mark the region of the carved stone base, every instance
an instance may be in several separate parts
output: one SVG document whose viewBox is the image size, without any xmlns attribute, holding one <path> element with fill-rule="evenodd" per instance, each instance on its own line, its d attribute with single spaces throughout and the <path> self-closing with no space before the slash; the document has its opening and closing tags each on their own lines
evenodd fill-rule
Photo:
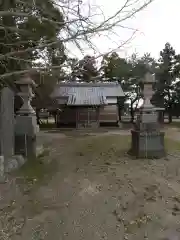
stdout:
<svg viewBox="0 0 180 240">
<path fill-rule="evenodd" d="M 149 132 L 133 130 L 131 132 L 132 137 L 131 144 L 131 148 L 129 152 L 129 154 L 135 156 L 139 158 L 160 158 L 165 156 L 166 155 L 164 143 L 164 132 L 155 131 Z"/>
</svg>

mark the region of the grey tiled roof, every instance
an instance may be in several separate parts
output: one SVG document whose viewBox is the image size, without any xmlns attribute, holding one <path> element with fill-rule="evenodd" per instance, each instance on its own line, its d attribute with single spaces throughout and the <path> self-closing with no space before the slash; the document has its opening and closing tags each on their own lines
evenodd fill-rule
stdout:
<svg viewBox="0 0 180 240">
<path fill-rule="evenodd" d="M 106 104 L 106 97 L 102 96 L 90 95 L 87 97 L 88 96 L 78 95 L 72 95 L 68 97 L 67 105 L 102 105 Z"/>
<path fill-rule="evenodd" d="M 70 105 L 99 105 L 106 104 L 106 97 L 115 97 L 124 96 L 124 93 L 120 85 L 116 83 L 78 83 L 70 82 L 68 83 L 61 83 L 56 86 L 51 96 L 53 98 L 55 98 L 68 97 L 68 101 L 67 104 Z"/>
</svg>

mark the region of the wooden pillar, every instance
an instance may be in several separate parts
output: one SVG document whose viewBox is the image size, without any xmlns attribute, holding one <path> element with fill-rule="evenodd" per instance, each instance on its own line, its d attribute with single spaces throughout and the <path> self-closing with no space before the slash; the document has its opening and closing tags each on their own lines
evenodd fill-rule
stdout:
<svg viewBox="0 0 180 240">
<path fill-rule="evenodd" d="M 91 108 L 87 107 L 89 108 L 86 108 L 87 112 L 86 117 L 87 115 L 86 124 L 85 122 L 86 127 L 90 126 L 91 123 L 90 120 Z"/>
<path fill-rule="evenodd" d="M 56 116 L 56 126 L 59 128 L 61 124 L 60 120 L 60 116 L 61 112 L 65 109 L 61 107 L 61 111 L 58 110 Z"/>
<path fill-rule="evenodd" d="M 100 106 L 98 106 L 96 111 L 97 115 L 97 124 L 99 128 L 100 126 Z"/>
<path fill-rule="evenodd" d="M 119 105 L 117 103 L 116 107 L 117 111 L 116 110 L 117 118 L 117 125 L 118 127 L 122 127 L 121 116 L 122 111 L 121 110 Z"/>
<path fill-rule="evenodd" d="M 76 128 L 78 128 L 79 116 L 79 110 L 77 106 L 75 109 L 76 115 L 76 119 L 75 117 L 76 123 Z"/>
</svg>

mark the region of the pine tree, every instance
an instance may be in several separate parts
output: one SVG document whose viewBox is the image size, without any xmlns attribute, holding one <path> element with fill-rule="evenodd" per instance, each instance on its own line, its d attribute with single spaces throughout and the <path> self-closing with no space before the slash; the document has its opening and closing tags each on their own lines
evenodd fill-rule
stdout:
<svg viewBox="0 0 180 240">
<path fill-rule="evenodd" d="M 164 102 L 164 105 L 168 113 L 169 121 L 170 122 L 172 122 L 172 109 L 174 101 L 173 87 L 172 83 L 174 79 L 174 74 L 173 76 L 175 64 L 175 58 L 176 54 L 174 49 L 173 48 L 170 44 L 171 43 L 166 43 L 165 46 L 165 48 L 160 52 L 159 67 L 157 74 L 157 81 L 155 97 L 156 98 L 156 102 Z"/>
<path fill-rule="evenodd" d="M 15 0 L 2 0 L 0 4 L 0 11 L 8 13 L 14 12 L 19 14 L 4 14 L 0 19 L 0 51 L 2 55 L 8 55 L 9 53 L 16 52 L 13 56 L 4 57 L 1 59 L 0 74 L 2 74 L 10 72 L 14 72 L 18 70 L 24 70 L 31 67 L 35 64 L 35 60 L 39 59 L 43 59 L 42 64 L 51 65 L 57 64 L 61 64 L 65 60 L 64 47 L 58 36 L 60 32 L 64 25 L 64 21 L 63 16 L 59 9 L 54 6 L 54 2 L 50 0 L 43 0 L 45 1 L 37 0 L 36 1 L 30 0 L 17 1 Z M 58 43 L 39 49 L 39 45 L 52 40 L 59 42 Z M 11 76 L 11 78 L 7 79 L 5 84 L 12 84 L 13 80 Z M 34 51 L 26 51 L 20 54 L 18 53 L 29 48 L 34 48 Z M 55 21 L 62 23 L 63 24 L 56 24 Z"/>
</svg>

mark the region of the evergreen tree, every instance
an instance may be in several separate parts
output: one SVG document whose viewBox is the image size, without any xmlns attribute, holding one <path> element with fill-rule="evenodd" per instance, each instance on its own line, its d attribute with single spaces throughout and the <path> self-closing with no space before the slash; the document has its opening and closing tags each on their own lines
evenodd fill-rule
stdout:
<svg viewBox="0 0 180 240">
<path fill-rule="evenodd" d="M 101 61 L 101 66 L 102 76 L 110 80 L 108 81 L 113 81 L 113 79 L 116 79 L 121 82 L 122 79 L 129 79 L 130 76 L 131 78 L 131 68 L 132 68 L 131 64 L 126 61 L 126 59 L 122 58 L 115 52 L 114 52 L 109 55 L 108 54 L 104 56 L 102 62 Z"/>
<path fill-rule="evenodd" d="M 125 97 L 123 101 L 128 100 L 130 101 L 130 106 L 131 120 L 133 123 L 134 119 L 134 114 L 136 109 L 134 108 L 134 104 L 140 100 L 141 96 L 141 86 L 139 81 L 140 79 L 141 73 L 138 60 L 136 55 L 134 53 L 130 61 L 125 60 L 127 59 L 122 58 L 115 52 L 113 52 L 113 53 L 109 55 L 105 55 L 102 61 L 101 72 L 102 70 L 102 76 L 106 78 L 110 81 L 114 81 L 114 80 L 118 81 L 121 85 L 125 93 Z M 139 71 L 139 74 L 137 74 L 137 71 Z M 121 102 L 121 106 L 123 105 Z"/>
<path fill-rule="evenodd" d="M 95 58 L 92 56 L 86 55 L 84 58 L 78 61 L 77 62 L 74 58 L 72 69 L 72 73 L 73 79 L 77 79 L 77 80 L 89 82 L 93 80 L 94 78 L 98 76 L 98 71 Z"/>
<path fill-rule="evenodd" d="M 175 51 L 171 45 L 169 44 L 171 43 L 166 43 L 164 49 L 160 52 L 159 67 L 156 75 L 157 79 L 156 90 L 154 98 L 156 103 L 160 103 L 164 105 L 168 113 L 169 118 L 169 122 L 172 122 L 172 109 L 174 102 L 175 90 L 173 85 L 174 75 L 175 59 L 176 55 Z"/>
<path fill-rule="evenodd" d="M 49 65 L 60 64 L 65 60 L 64 47 L 58 36 L 60 32 L 64 25 L 63 16 L 59 9 L 54 6 L 54 2 L 50 0 L 43 0 L 45 1 L 37 0 L 36 1 L 30 0 L 19 1 L 13 0 L 2 0 L 0 4 L 0 11 L 8 11 L 9 14 L 4 14 L 0 19 L 0 25 L 2 26 L 0 29 L 0 46 L 1 54 L 5 56 L 1 60 L 0 70 L 0 74 L 2 74 L 10 72 L 14 72 L 18 70 L 24 70 L 33 66 L 36 66 L 35 61 L 38 59 L 42 59 L 42 65 Z M 39 46 L 52 40 L 53 38 L 54 42 L 58 42 L 47 47 L 43 47 L 39 49 Z M 12 78 L 10 79 L 6 79 L 6 84 L 12 84 L 13 80 Z M 12 56 L 8 56 L 8 53 L 17 52 Z M 16 15 L 10 14 L 12 12 L 19 13 Z M 33 51 L 28 51 L 29 48 L 33 48 Z M 62 24 L 55 24 L 56 21 Z"/>
</svg>

